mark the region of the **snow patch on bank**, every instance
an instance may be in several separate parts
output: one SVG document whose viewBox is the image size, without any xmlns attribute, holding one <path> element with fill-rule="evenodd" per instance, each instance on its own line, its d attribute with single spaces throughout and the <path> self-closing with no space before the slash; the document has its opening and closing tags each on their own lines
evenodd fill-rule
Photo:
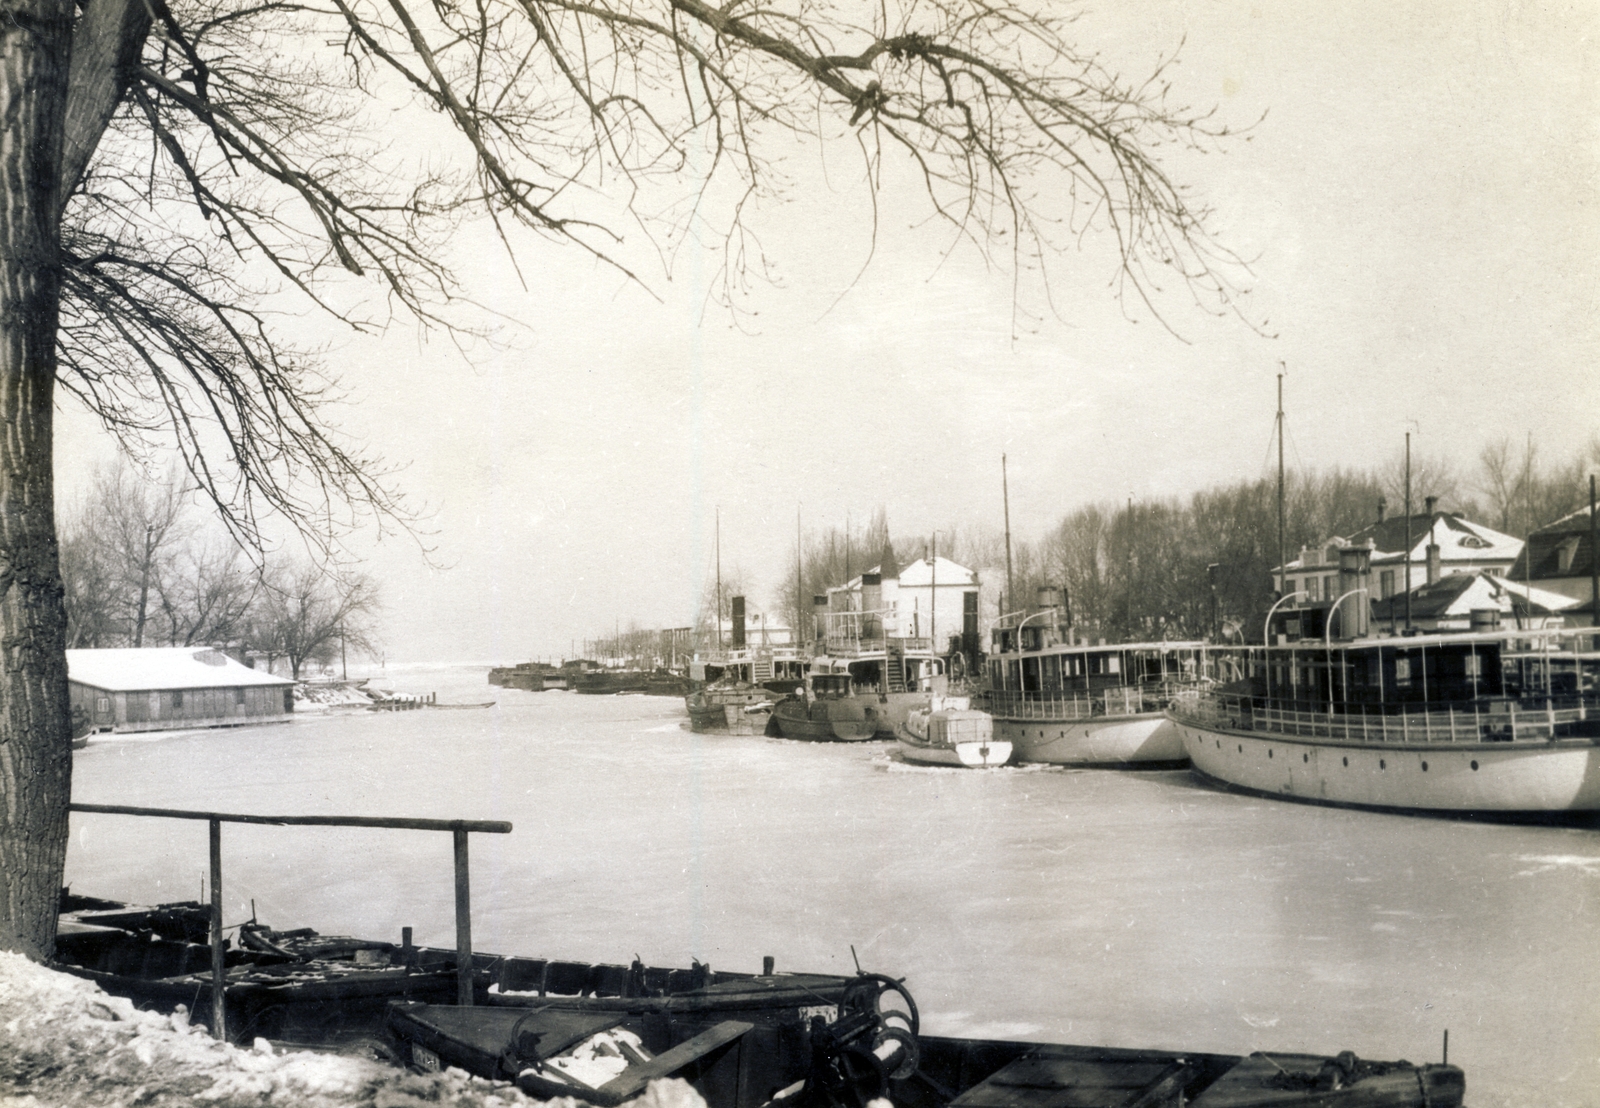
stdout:
<svg viewBox="0 0 1600 1108">
<path fill-rule="evenodd" d="M 109 996 L 91 982 L 48 969 L 16 954 L 0 952 L 0 1108 L 74 1108 L 91 1105 L 109 1108 L 176 1108 L 202 1104 L 214 1108 L 264 1108 L 279 1105 L 301 1108 L 508 1108 L 540 1104 L 504 1082 L 490 1082 L 453 1069 L 420 1076 L 366 1058 L 300 1051 L 277 1052 L 263 1039 L 248 1050 L 217 1042 L 202 1028 L 191 1026 L 183 1013 L 172 1016 L 137 1010 L 128 1000 Z M 684 1081 L 656 1081 L 634 1104 L 642 1108 L 705 1108 L 704 1102 Z M 588 1108 L 574 1099 L 548 1102 L 568 1108 Z"/>
</svg>

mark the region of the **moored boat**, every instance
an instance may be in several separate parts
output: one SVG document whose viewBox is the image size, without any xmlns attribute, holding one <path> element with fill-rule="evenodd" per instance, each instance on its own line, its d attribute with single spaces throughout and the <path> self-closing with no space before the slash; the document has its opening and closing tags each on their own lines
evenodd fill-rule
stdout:
<svg viewBox="0 0 1600 1108">
<path fill-rule="evenodd" d="M 1594 629 L 1491 631 L 1395 636 L 1366 634 L 1364 597 L 1349 594 L 1341 607 L 1317 606 L 1280 612 L 1278 642 L 1236 651 L 1239 680 L 1176 703 L 1171 713 L 1196 771 L 1226 785 L 1274 797 L 1359 807 L 1444 813 L 1551 813 L 1600 811 L 1600 694 L 1597 689 Z M 1340 620 L 1357 633 L 1349 638 L 1332 638 L 1329 619 Z M 1365 550 L 1344 551 L 1356 563 Z"/>
<path fill-rule="evenodd" d="M 1012 743 L 1015 761 L 1088 767 L 1177 768 L 1187 764 L 1188 755 L 1166 710 L 1175 698 L 1202 687 L 1207 683 L 1206 644 L 1195 640 L 1107 644 L 1087 642 L 1067 623 L 1051 589 L 1043 589 L 1037 610 L 1003 617 L 993 631 L 993 651 L 988 660 L 988 686 L 980 705 L 994 717 L 995 738 Z"/>
<path fill-rule="evenodd" d="M 391 1005 L 389 1027 L 401 1057 L 420 1070 L 454 1065 L 479 1076 L 513 1082 L 536 1097 L 567 1096 L 607 1106 L 618 1104 L 656 1077 L 675 1075 L 690 1081 L 711 1108 L 776 1106 L 860 1108 L 881 1097 L 897 1108 L 1335 1108 L 1460 1108 L 1465 1077 L 1456 1066 L 1364 1061 L 1348 1051 L 1334 1056 L 1259 1052 L 1248 1056 L 922 1036 L 916 1006 L 901 981 L 873 974 L 849 982 L 831 1005 L 708 1006 L 692 1018 L 656 1018 L 646 1009 L 461 1008 L 411 1003 Z"/>
<path fill-rule="evenodd" d="M 399 1000 L 443 1004 L 458 999 L 457 951 L 412 945 L 406 928 L 399 943 L 320 934 L 309 928 L 279 931 L 252 921 L 240 925 L 238 943 L 225 953 L 224 1018 L 229 1039 L 247 1044 L 257 1037 L 302 1046 L 338 1046 L 382 1037 L 388 1002 Z M 597 1012 L 645 1010 L 675 1013 L 675 1018 L 717 1007 L 758 1008 L 765 1002 L 798 1006 L 836 1004 L 850 978 L 835 975 L 773 974 L 769 960 L 762 974 L 714 971 L 700 963 L 686 969 L 512 957 L 483 953 L 473 954 L 472 990 L 476 1006 L 534 1005 Z M 210 1026 L 213 952 L 207 943 L 211 910 L 196 902 L 135 905 L 68 894 L 63 897 L 56 942 L 56 968 L 96 982 L 105 991 L 163 1011 L 186 1006 L 195 1022 Z"/>
<path fill-rule="evenodd" d="M 765 735 L 777 694 L 764 687 L 737 680 L 724 680 L 711 683 L 689 694 L 685 699 L 691 730 L 700 733 L 743 735 Z"/>
<path fill-rule="evenodd" d="M 929 765 L 983 767 L 1004 766 L 1012 757 L 1012 744 L 994 737 L 993 718 L 986 712 L 970 708 L 970 697 L 934 697 L 927 708 L 913 709 L 897 730 L 900 753 L 904 761 Z"/>
</svg>

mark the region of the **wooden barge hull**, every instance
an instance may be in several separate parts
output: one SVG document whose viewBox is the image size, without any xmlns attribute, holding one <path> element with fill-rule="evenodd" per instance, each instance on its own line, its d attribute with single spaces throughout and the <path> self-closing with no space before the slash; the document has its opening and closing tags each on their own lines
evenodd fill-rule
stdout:
<svg viewBox="0 0 1600 1108">
<path fill-rule="evenodd" d="M 1163 712 L 1149 712 L 1126 716 L 1093 716 L 1086 718 L 1029 718 L 995 714 L 995 738 L 1012 743 L 1016 761 L 1083 767 L 1134 768 L 1180 768 L 1188 763 L 1189 754 L 1174 722 Z"/>
<path fill-rule="evenodd" d="M 445 1006 L 395 1004 L 388 1023 L 400 1058 L 423 1070 L 453 1065 L 482 1077 L 512 1081 L 532 1096 L 568 1095 L 609 1108 L 641 1090 L 646 1079 L 671 1075 L 689 1080 L 712 1108 L 859 1106 L 882 1096 L 898 1108 L 1399 1108 L 1461 1108 L 1465 1077 L 1456 1066 L 1362 1061 L 1353 1055 L 1267 1054 L 1240 1056 L 924 1036 L 913 1031 L 892 1035 L 846 1003 L 835 1015 L 796 1019 L 796 1011 L 707 1012 L 703 1019 L 677 1022 L 539 1009 L 483 1011 Z M 578 1088 L 557 1078 L 548 1060 L 591 1032 L 620 1026 L 634 1033 L 646 1050 L 604 1086 Z"/>
<path fill-rule="evenodd" d="M 240 930 L 247 948 L 231 947 L 226 954 L 224 1012 L 229 1039 L 247 1044 L 257 1037 L 299 1045 L 333 1045 L 381 1037 L 390 1001 L 448 1003 L 457 997 L 456 951 L 300 932 L 277 932 L 247 924 Z M 192 902 L 155 906 L 133 906 L 75 896 L 58 921 L 55 968 L 91 980 L 110 994 L 128 998 L 137 1005 L 170 1012 L 183 1005 L 196 1023 L 210 1026 L 212 983 L 207 908 Z M 536 1004 L 547 1007 L 634 1008 L 695 1012 L 705 1006 L 710 995 L 719 1003 L 763 1003 L 774 995 L 767 979 L 800 984 L 816 1004 L 835 1003 L 848 978 L 828 975 L 767 975 L 712 970 L 702 965 L 684 969 L 524 958 L 474 953 L 473 990 L 475 1005 Z"/>
<path fill-rule="evenodd" d="M 1600 747 L 1592 738 L 1557 738 L 1545 743 L 1477 741 L 1439 742 L 1364 742 L 1260 732 L 1178 717 L 1174 724 L 1195 770 L 1206 778 L 1247 791 L 1277 797 L 1352 807 L 1448 813 L 1550 814 L 1600 811 Z"/>
</svg>

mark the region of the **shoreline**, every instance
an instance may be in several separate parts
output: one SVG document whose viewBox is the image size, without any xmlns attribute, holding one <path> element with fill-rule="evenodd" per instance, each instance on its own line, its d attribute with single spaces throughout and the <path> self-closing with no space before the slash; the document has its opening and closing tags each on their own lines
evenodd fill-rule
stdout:
<svg viewBox="0 0 1600 1108">
<path fill-rule="evenodd" d="M 126 999 L 108 995 L 95 984 L 12 953 L 0 952 L 0 1106 L 7 1108 L 70 1108 L 87 1105 L 150 1108 L 176 1108 L 200 1102 L 219 1108 L 260 1108 L 265 1105 L 292 1105 L 296 1108 L 505 1108 L 546 1103 L 578 1104 L 574 1101 L 538 1102 L 506 1082 L 493 1082 L 453 1069 L 421 1076 L 380 1060 L 353 1055 L 278 1049 L 261 1038 L 249 1049 L 217 1041 L 180 1011 L 170 1016 L 138 1009 Z M 683 1081 L 654 1081 L 635 1103 L 646 1108 L 705 1108 L 704 1101 Z"/>
</svg>

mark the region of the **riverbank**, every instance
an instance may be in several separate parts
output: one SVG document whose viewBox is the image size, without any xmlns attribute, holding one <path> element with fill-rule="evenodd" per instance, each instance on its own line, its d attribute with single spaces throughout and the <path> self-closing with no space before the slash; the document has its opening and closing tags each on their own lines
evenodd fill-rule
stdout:
<svg viewBox="0 0 1600 1108">
<path fill-rule="evenodd" d="M 218 1042 L 179 1014 L 171 1017 L 135 1009 L 128 1000 L 109 996 L 91 982 L 43 967 L 19 955 L 0 952 L 0 1105 L 4 1108 L 185 1108 L 198 1102 L 218 1108 L 262 1108 L 279 1104 L 296 1108 L 509 1108 L 539 1104 L 509 1084 L 471 1077 L 457 1070 L 419 1076 L 368 1058 L 301 1051 L 278 1052 L 262 1039 L 250 1050 Z M 641 1108 L 704 1108 L 704 1102 L 685 1082 L 656 1081 L 636 1103 Z M 568 1099 L 549 1103 L 581 1108 L 579 1102 Z"/>
</svg>

